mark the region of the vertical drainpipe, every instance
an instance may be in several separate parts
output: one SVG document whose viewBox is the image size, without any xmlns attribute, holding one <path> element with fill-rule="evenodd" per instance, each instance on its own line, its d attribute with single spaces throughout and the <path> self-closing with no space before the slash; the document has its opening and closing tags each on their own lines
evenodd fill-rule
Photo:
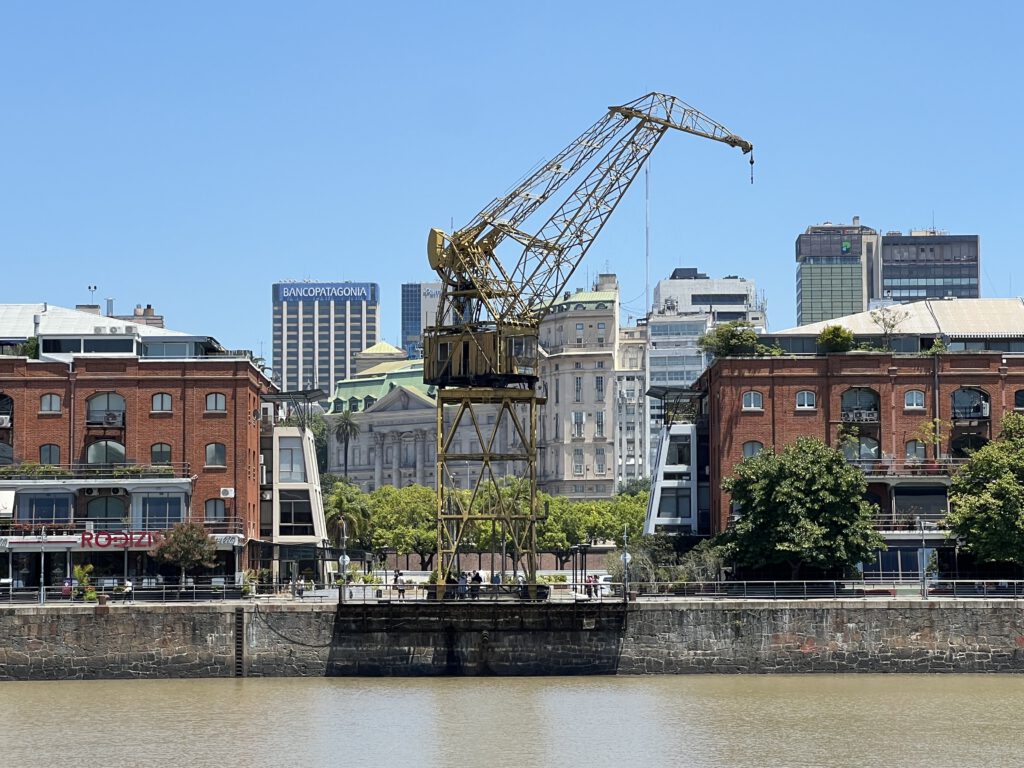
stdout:
<svg viewBox="0 0 1024 768">
<path fill-rule="evenodd" d="M 939 380 L 939 360 L 941 352 L 932 356 L 933 362 L 933 416 L 934 420 L 933 424 L 937 424 L 940 419 L 940 403 Z M 937 461 L 940 455 L 941 441 L 941 437 L 938 429 L 935 430 L 934 457 Z"/>
</svg>

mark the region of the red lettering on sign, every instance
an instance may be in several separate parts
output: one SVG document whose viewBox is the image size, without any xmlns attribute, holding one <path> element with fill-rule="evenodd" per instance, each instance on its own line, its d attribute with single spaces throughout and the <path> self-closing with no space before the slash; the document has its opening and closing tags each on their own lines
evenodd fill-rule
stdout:
<svg viewBox="0 0 1024 768">
<path fill-rule="evenodd" d="M 93 544 L 94 534 L 91 532 L 84 532 L 81 534 L 81 538 L 80 545 L 84 548 L 91 548 Z"/>
<path fill-rule="evenodd" d="M 106 548 L 111 545 L 111 537 L 109 533 L 104 531 L 95 534 L 95 543 L 97 547 Z"/>
</svg>

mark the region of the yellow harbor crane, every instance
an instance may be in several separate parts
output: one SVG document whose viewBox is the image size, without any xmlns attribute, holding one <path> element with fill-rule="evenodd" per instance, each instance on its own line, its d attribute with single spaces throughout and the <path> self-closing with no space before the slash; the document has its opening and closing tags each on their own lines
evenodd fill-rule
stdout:
<svg viewBox="0 0 1024 768">
<path fill-rule="evenodd" d="M 610 107 L 608 113 L 510 192 L 494 200 L 466 226 L 450 234 L 432 228 L 428 238 L 428 260 L 444 284 L 434 325 L 424 330 L 424 381 L 437 387 L 437 443 L 436 447 L 438 582 L 443 583 L 455 567 L 460 550 L 471 538 L 497 537 L 521 560 L 528 583 L 535 583 L 537 566 L 536 525 L 540 516 L 537 500 L 537 417 L 545 396 L 537 391 L 539 356 L 539 325 L 662 136 L 671 128 L 724 143 L 752 156 L 752 145 L 689 105 L 669 95 L 651 93 L 624 105 Z M 570 181 L 579 180 L 560 204 L 554 196 Z M 530 219 L 543 222 L 535 232 L 526 231 Z M 456 436 L 471 434 L 468 449 Z M 497 251 L 501 245 L 511 255 L 503 259 Z"/>
</svg>

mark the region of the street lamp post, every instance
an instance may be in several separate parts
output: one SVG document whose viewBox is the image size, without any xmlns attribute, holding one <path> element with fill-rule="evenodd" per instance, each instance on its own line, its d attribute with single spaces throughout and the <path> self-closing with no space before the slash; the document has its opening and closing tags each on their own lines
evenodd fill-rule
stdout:
<svg viewBox="0 0 1024 768">
<path fill-rule="evenodd" d="M 40 592 L 39 601 L 40 605 L 45 605 L 45 546 L 47 539 L 47 534 L 44 526 L 40 536 Z"/>
<path fill-rule="evenodd" d="M 339 602 L 344 603 L 347 589 L 348 567 L 350 560 L 347 554 L 347 525 L 344 517 L 340 516 L 342 527 L 341 545 L 342 553 L 339 559 L 341 582 L 339 586 Z"/>
<path fill-rule="evenodd" d="M 918 515 L 917 520 L 921 536 L 921 548 L 919 558 L 919 566 L 921 581 L 921 596 L 923 600 L 928 600 L 927 587 L 926 566 L 925 557 L 926 553 L 925 544 L 925 530 L 924 519 Z"/>
</svg>

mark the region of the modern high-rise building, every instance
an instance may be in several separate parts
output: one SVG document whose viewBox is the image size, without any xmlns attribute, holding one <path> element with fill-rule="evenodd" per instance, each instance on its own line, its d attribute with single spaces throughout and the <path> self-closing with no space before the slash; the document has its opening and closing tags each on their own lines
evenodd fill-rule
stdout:
<svg viewBox="0 0 1024 768">
<path fill-rule="evenodd" d="M 295 391 L 317 387 L 332 393 L 335 382 L 352 377 L 355 371 L 355 355 L 378 342 L 380 325 L 379 286 L 375 283 L 334 282 L 282 282 L 273 284 L 273 370 L 275 382 L 285 391 Z"/>
<path fill-rule="evenodd" d="M 867 310 L 871 300 L 881 298 L 881 238 L 876 230 L 861 225 L 859 217 L 854 216 L 852 224 L 825 224 L 808 227 L 804 234 L 798 236 L 795 244 L 797 267 L 796 293 L 797 303 L 797 324 L 801 325 L 823 321 Z"/>
<path fill-rule="evenodd" d="M 433 325 L 443 285 L 439 281 L 430 283 L 402 283 L 401 307 L 402 333 L 402 347 L 410 358 L 422 357 L 422 332 L 424 328 Z"/>
<path fill-rule="evenodd" d="M 932 230 L 911 230 L 908 236 L 898 232 L 890 232 L 882 237 L 882 297 L 898 303 L 919 300 L 951 297 L 962 298 L 980 298 L 980 237 L 976 235 L 949 235 L 946 231 Z"/>
</svg>

